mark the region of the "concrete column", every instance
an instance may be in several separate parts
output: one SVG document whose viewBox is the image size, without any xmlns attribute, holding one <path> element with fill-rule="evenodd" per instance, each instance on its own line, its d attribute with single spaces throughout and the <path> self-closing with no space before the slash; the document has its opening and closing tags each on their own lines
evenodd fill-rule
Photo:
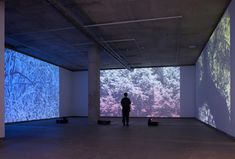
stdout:
<svg viewBox="0 0 235 159">
<path fill-rule="evenodd" d="M 4 81 L 5 77 L 4 70 L 4 50 L 5 40 L 4 36 L 5 28 L 4 29 L 5 23 L 5 15 L 4 10 L 5 6 L 4 5 L 4 1 L 0 0 L 0 138 L 4 138 L 5 136 L 5 132 L 4 115 Z"/>
<path fill-rule="evenodd" d="M 88 54 L 88 120 L 91 122 L 95 122 L 99 119 L 100 111 L 100 51 L 98 47 L 97 46 L 93 46 L 89 49 Z"/>
</svg>

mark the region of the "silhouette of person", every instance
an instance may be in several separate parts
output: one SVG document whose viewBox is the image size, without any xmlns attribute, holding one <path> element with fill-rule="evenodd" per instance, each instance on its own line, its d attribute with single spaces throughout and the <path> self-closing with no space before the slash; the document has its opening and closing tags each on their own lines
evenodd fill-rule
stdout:
<svg viewBox="0 0 235 159">
<path fill-rule="evenodd" d="M 130 108 L 131 102 L 130 100 L 127 96 L 129 95 L 126 93 L 124 93 L 124 96 L 121 101 L 122 111 L 122 118 L 123 126 L 129 126 L 129 114 L 131 107 Z"/>
</svg>

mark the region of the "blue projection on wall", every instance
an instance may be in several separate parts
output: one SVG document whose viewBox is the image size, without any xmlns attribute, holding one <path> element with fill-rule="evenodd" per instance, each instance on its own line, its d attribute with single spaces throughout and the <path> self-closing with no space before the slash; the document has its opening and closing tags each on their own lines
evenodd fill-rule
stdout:
<svg viewBox="0 0 235 159">
<path fill-rule="evenodd" d="M 6 49 L 5 52 L 5 122 L 15 122 L 41 119 L 57 117 L 59 116 L 59 69 L 58 67 L 39 60 L 33 58 L 19 53 L 9 49 Z"/>
</svg>

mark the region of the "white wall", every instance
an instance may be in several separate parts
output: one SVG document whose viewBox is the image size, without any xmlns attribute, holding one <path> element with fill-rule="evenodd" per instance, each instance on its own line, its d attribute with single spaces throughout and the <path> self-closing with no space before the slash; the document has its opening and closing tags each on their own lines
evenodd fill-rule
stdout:
<svg viewBox="0 0 235 159">
<path fill-rule="evenodd" d="M 77 72 L 74 72 L 73 75 L 73 87 L 72 91 L 73 97 L 72 95 L 73 99 L 72 101 L 73 103 L 73 116 L 88 116 L 88 72 L 86 71 L 81 71 Z"/>
<path fill-rule="evenodd" d="M 60 97 L 59 102 L 60 100 L 59 113 L 60 117 L 66 116 L 70 116 L 74 113 L 73 112 L 72 105 L 73 107 L 72 98 L 73 92 L 71 91 L 73 87 L 72 82 L 72 72 L 64 69 L 62 68 L 61 67 L 59 71 L 60 77 L 60 81 L 59 86 L 60 88 L 59 99 Z"/>
<path fill-rule="evenodd" d="M 180 68 L 180 82 L 181 80 L 180 87 L 180 105 L 181 111 L 180 116 L 183 117 L 194 117 L 195 115 L 194 110 L 195 112 L 195 66 L 185 66 Z"/>
<path fill-rule="evenodd" d="M 4 16 L 5 18 L 4 11 L 4 1 L 0 1 L 0 138 L 6 137 L 5 136 L 5 132 L 4 115 L 4 78 L 5 80 L 4 71 L 4 46 L 5 44 L 4 33 L 5 35 L 4 30 L 5 23 Z"/>
</svg>

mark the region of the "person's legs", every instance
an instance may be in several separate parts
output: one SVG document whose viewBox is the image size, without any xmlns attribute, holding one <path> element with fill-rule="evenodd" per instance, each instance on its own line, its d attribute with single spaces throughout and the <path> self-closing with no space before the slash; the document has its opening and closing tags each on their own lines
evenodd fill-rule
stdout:
<svg viewBox="0 0 235 159">
<path fill-rule="evenodd" d="M 129 112 L 126 112 L 126 123 L 128 127 L 129 125 Z"/>
<path fill-rule="evenodd" d="M 122 111 L 122 121 L 124 127 L 125 125 L 125 113 L 126 112 Z"/>
</svg>

